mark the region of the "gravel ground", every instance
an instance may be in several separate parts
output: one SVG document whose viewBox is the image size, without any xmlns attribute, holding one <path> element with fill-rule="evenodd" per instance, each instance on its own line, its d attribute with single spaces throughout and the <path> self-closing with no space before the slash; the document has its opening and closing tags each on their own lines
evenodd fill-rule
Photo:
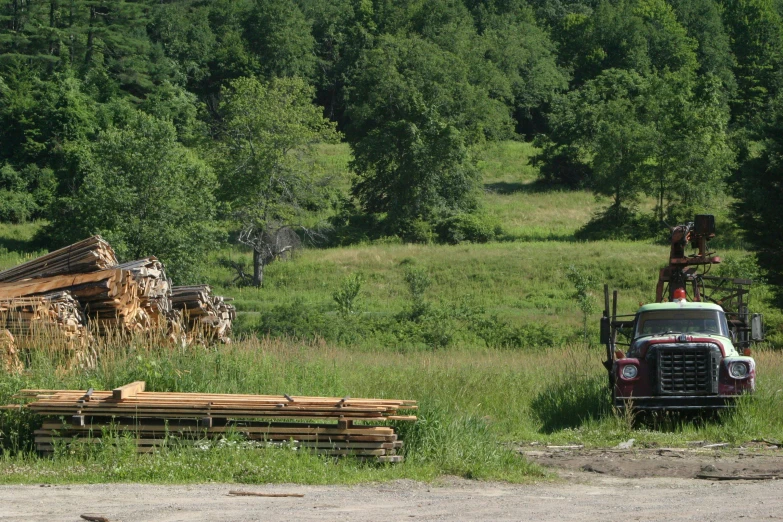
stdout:
<svg viewBox="0 0 783 522">
<path fill-rule="evenodd" d="M 522 485 L 446 479 L 435 485 L 402 480 L 389 483 L 357 486 L 301 486 L 297 485 L 245 486 L 218 484 L 187 486 L 164 486 L 129 484 L 106 484 L 67 486 L 0 486 L 0 519 L 4 521 L 80 521 L 82 514 L 99 515 L 111 521 L 189 521 L 324 520 L 443 520 L 629 521 L 684 521 L 783 520 L 783 480 L 721 482 L 667 477 L 629 478 L 566 470 L 563 482 Z M 230 490 L 276 493 L 299 493 L 305 497 L 270 498 L 227 495 Z"/>
</svg>

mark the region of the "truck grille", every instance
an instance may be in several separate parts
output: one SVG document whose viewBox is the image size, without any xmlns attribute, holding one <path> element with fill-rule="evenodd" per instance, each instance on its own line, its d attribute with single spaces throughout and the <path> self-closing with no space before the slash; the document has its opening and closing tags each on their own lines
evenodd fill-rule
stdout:
<svg viewBox="0 0 783 522">
<path fill-rule="evenodd" d="M 717 393 L 717 374 L 721 356 L 720 351 L 717 346 L 704 343 L 697 345 L 659 345 L 655 347 L 655 360 L 657 368 L 657 383 L 658 393 L 666 395 L 700 395 Z"/>
</svg>

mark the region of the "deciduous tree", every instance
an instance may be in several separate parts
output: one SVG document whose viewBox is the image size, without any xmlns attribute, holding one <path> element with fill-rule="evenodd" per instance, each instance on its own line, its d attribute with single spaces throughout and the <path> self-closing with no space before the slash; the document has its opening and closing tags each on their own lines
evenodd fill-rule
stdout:
<svg viewBox="0 0 783 522">
<path fill-rule="evenodd" d="M 73 157 L 81 179 L 75 191 L 56 202 L 47 234 L 57 243 L 66 244 L 93 234 L 100 234 L 110 241 L 120 258 L 127 260 L 153 255 L 158 256 L 176 277 L 183 282 L 193 277 L 200 261 L 215 244 L 213 228 L 216 180 L 213 170 L 193 152 L 179 143 L 172 123 L 135 110 L 128 121 L 120 127 L 113 126 L 100 133 L 94 142 L 73 142 L 68 153 Z"/>
<path fill-rule="evenodd" d="M 315 167 L 308 157 L 311 148 L 315 143 L 336 141 L 339 136 L 334 125 L 323 117 L 321 109 L 312 103 L 314 91 L 302 78 L 276 78 L 267 83 L 251 78 L 241 78 L 230 83 L 221 106 L 223 121 L 219 162 L 221 177 L 220 195 L 229 204 L 242 229 L 240 239 L 254 250 L 254 285 L 262 286 L 265 266 L 294 247 L 298 238 L 291 229 L 305 227 L 302 218 L 302 203 L 313 192 Z"/>
</svg>

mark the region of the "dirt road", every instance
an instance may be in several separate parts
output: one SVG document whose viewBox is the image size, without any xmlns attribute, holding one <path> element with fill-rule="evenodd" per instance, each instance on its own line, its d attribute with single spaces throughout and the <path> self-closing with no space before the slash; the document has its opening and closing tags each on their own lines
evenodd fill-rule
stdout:
<svg viewBox="0 0 783 522">
<path fill-rule="evenodd" d="M 683 477 L 699 475 L 744 478 L 783 474 L 783 459 L 775 454 L 744 456 L 736 452 L 714 453 L 683 449 L 675 451 L 644 450 L 619 452 L 611 450 L 565 451 L 543 449 L 528 457 L 554 467 L 564 480 L 558 482 L 526 485 L 481 482 L 446 478 L 436 485 L 405 481 L 349 487 L 280 485 L 268 486 L 209 485 L 187 486 L 159 486 L 128 484 L 61 486 L 0 486 L 0 521 L 79 521 L 82 513 L 100 515 L 113 522 L 150 521 L 359 520 L 436 520 L 635 521 L 682 521 L 783 520 L 783 480 L 706 480 Z M 299 493 L 304 497 L 271 498 L 227 495 L 230 490 L 276 493 Z"/>
</svg>

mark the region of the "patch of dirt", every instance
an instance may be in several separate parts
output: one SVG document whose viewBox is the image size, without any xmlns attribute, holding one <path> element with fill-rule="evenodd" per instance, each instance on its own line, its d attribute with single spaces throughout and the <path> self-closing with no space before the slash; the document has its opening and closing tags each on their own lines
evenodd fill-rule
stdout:
<svg viewBox="0 0 783 522">
<path fill-rule="evenodd" d="M 776 446 L 763 443 L 758 443 L 744 448 L 727 448 L 720 445 L 713 447 L 664 448 L 595 449 L 529 446 L 519 448 L 519 452 L 531 461 L 559 472 L 585 472 L 621 478 L 642 478 L 659 477 L 682 478 L 712 478 L 725 480 L 758 477 L 771 478 L 778 475 L 783 480 L 783 451 Z"/>
</svg>

